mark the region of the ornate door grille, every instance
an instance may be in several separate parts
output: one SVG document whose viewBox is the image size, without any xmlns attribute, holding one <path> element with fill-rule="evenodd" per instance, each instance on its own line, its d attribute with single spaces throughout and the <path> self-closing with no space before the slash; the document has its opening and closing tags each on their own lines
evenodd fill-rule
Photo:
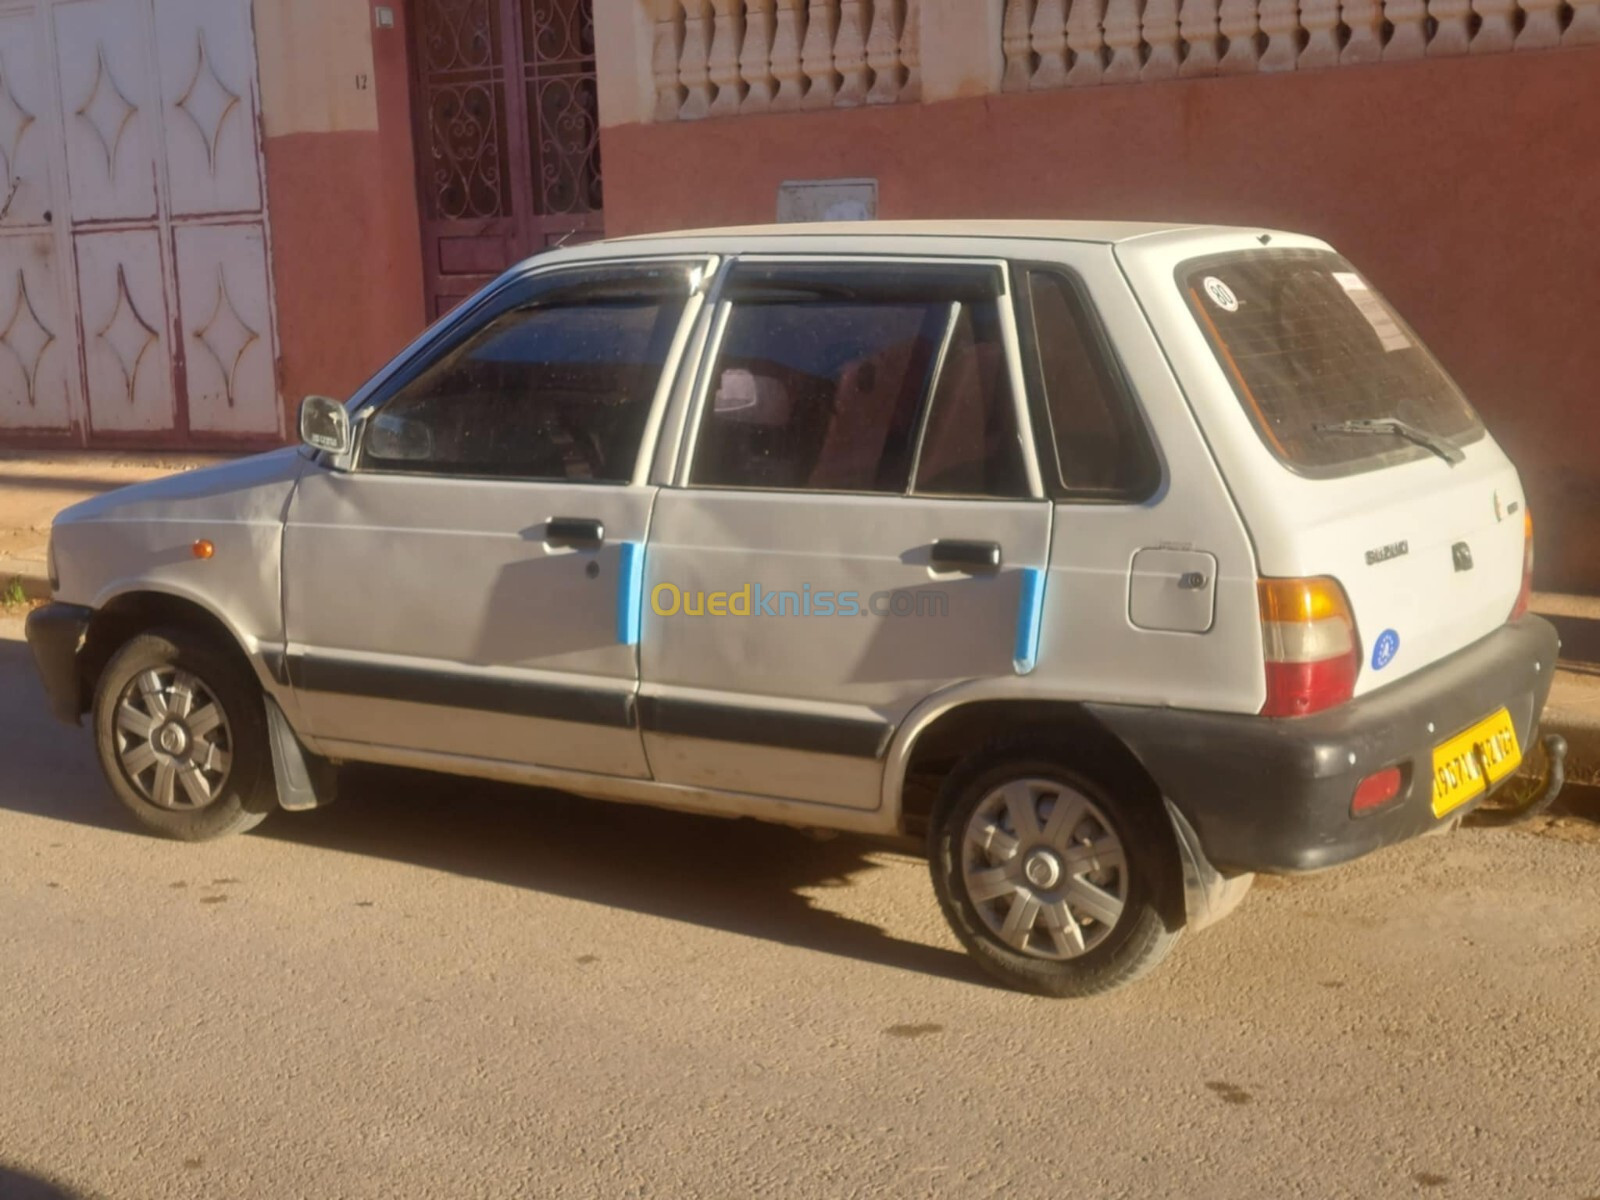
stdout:
<svg viewBox="0 0 1600 1200">
<path fill-rule="evenodd" d="M 412 0 L 414 91 L 426 278 L 431 316 L 443 314 L 509 264 L 558 242 L 593 239 L 603 231 L 592 0 Z"/>
</svg>

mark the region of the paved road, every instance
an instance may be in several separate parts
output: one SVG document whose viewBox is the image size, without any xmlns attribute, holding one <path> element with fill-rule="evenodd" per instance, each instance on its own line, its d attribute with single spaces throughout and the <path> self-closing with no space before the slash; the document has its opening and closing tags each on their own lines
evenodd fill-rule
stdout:
<svg viewBox="0 0 1600 1200">
<path fill-rule="evenodd" d="M 1600 1194 L 1600 847 L 1492 829 L 1414 844 L 1331 875 L 1257 889 L 1236 918 L 1185 943 L 1158 977 L 1114 997 L 1063 1005 L 987 987 L 941 927 L 922 863 L 863 843 L 478 786 L 369 775 L 328 811 L 272 819 L 254 836 L 197 848 L 132 834 L 95 774 L 87 734 L 49 724 L 12 621 L 0 628 L 0 1196 L 116 1197 L 182 1197 L 1065 1196 L 1555 1196 L 1578 1200 Z"/>
</svg>

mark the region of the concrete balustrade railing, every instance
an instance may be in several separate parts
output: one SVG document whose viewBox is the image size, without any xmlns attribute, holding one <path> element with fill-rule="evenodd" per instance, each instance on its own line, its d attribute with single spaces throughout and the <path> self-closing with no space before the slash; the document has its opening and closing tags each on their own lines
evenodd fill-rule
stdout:
<svg viewBox="0 0 1600 1200">
<path fill-rule="evenodd" d="M 656 0 L 653 6 L 652 55 L 656 120 L 691 120 L 705 117 L 893 103 L 920 99 L 919 22 L 922 0 Z"/>
<path fill-rule="evenodd" d="M 1525 51 L 1600 44 L 1600 0 L 596 0 L 599 9 L 630 4 L 638 15 L 640 64 L 649 68 L 637 94 L 639 119 L 664 121 L 939 100 L 968 95 L 1164 80 L 1185 77 L 1330 68 L 1446 55 Z M 627 86 L 602 82 L 611 123 L 628 117 Z"/>
<path fill-rule="evenodd" d="M 1600 43 L 1600 0 L 1006 0 L 1002 20 L 1003 90 L 1017 91 L 1222 74 L 1300 70 L 1457 54 L 1535 50 Z"/>
</svg>

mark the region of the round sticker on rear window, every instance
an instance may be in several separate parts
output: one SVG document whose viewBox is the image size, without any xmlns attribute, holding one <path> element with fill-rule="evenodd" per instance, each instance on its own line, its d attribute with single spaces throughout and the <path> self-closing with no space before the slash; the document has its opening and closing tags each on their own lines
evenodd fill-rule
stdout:
<svg viewBox="0 0 1600 1200">
<path fill-rule="evenodd" d="M 1214 276 L 1208 276 L 1202 281 L 1202 285 L 1209 298 L 1220 308 L 1227 312 L 1232 313 L 1237 311 L 1239 307 L 1238 299 L 1226 283 Z"/>
<path fill-rule="evenodd" d="M 1374 670 L 1382 670 L 1392 662 L 1398 651 L 1400 639 L 1396 631 L 1389 629 L 1382 632 L 1375 641 L 1371 658 L 1371 665 Z"/>
</svg>

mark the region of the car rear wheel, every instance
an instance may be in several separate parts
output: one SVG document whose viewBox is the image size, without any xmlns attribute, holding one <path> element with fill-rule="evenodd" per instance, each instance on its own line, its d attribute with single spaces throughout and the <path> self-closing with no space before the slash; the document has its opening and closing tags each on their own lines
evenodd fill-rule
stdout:
<svg viewBox="0 0 1600 1200">
<path fill-rule="evenodd" d="M 946 783 L 930 834 L 933 881 L 944 913 L 960 940 L 984 968 L 1011 987 L 1057 997 L 1087 996 L 1127 985 L 1152 970 L 1174 947 L 1182 927 L 1162 916 L 1170 875 L 1161 839 L 1171 834 L 1150 820 L 1138 801 L 1117 798 L 1109 789 L 1039 747 L 1027 752 L 999 751 L 977 756 L 956 770 Z"/>
<path fill-rule="evenodd" d="M 276 804 L 264 707 L 259 686 L 244 665 L 189 631 L 168 630 L 140 635 L 126 643 L 107 664 L 96 687 L 94 722 L 99 760 L 115 795 L 147 830 L 182 840 L 208 840 L 246 831 L 260 823 Z"/>
</svg>

